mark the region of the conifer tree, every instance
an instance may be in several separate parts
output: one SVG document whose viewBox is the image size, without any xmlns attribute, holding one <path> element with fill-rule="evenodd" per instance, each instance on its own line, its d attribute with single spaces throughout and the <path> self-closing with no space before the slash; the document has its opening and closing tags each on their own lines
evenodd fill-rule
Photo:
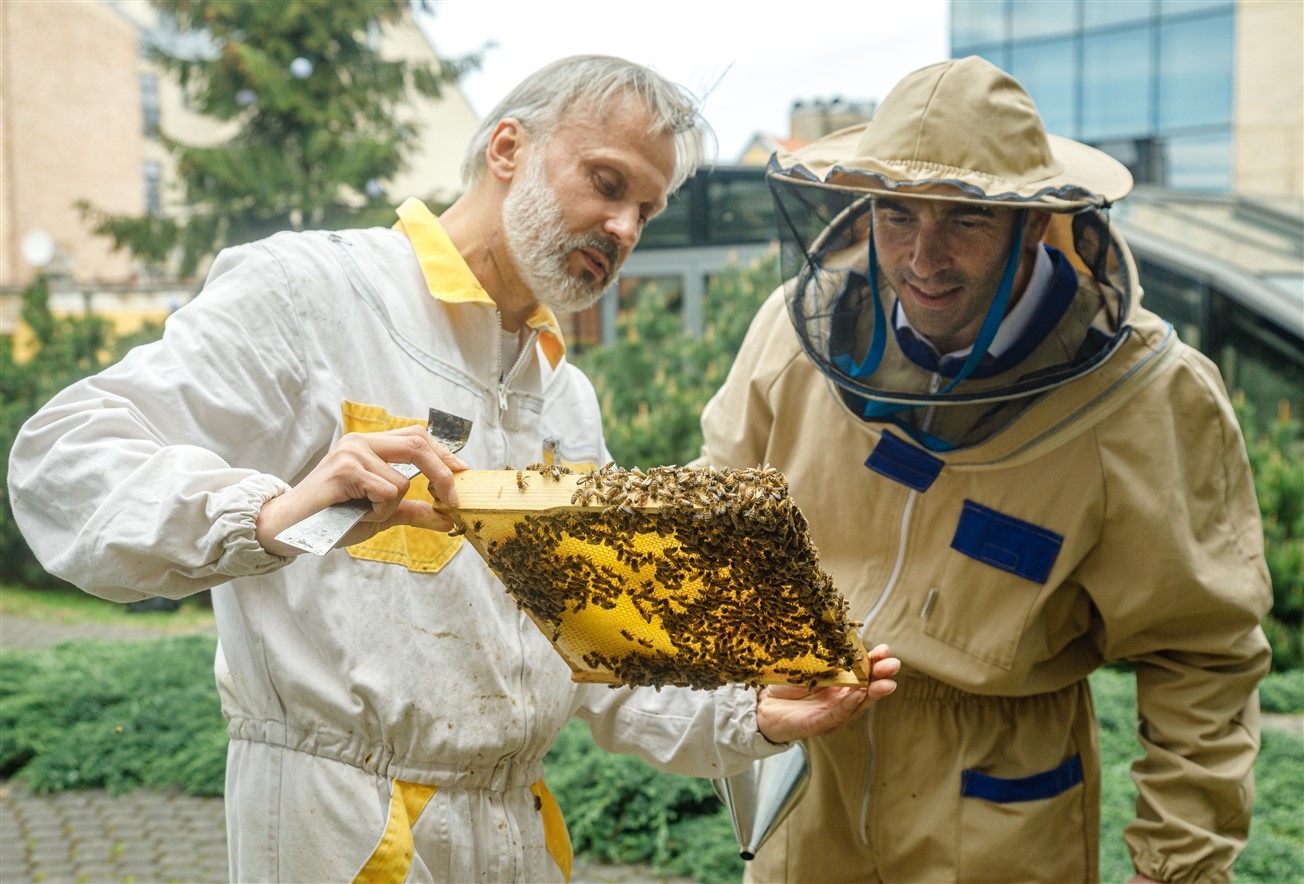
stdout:
<svg viewBox="0 0 1304 884">
<path fill-rule="evenodd" d="M 201 261 L 225 246 L 248 242 L 282 230 L 346 227 L 381 221 L 391 210 L 377 184 L 399 172 L 422 132 L 401 118 L 402 103 L 410 96 L 438 97 L 442 88 L 479 63 L 476 56 L 441 62 L 437 70 L 414 63 L 380 58 L 378 29 L 410 14 L 408 0 L 277 0 L 271 3 L 236 0 L 152 0 L 160 15 L 160 32 L 207 36 L 200 51 L 178 52 L 177 41 L 154 40 L 148 50 L 151 59 L 179 80 L 195 113 L 239 124 L 235 136 L 216 147 L 164 141 L 177 160 L 186 217 L 116 216 L 83 202 L 82 209 L 97 230 L 153 267 L 163 267 L 175 260 L 178 276 L 191 277 Z"/>
</svg>

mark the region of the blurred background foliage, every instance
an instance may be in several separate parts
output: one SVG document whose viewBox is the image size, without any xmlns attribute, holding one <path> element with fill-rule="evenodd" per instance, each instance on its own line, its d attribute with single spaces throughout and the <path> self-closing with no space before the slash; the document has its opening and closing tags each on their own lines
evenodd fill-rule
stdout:
<svg viewBox="0 0 1304 884">
<path fill-rule="evenodd" d="M 671 307 L 670 297 L 653 281 L 632 293 L 633 306 L 619 317 L 617 342 L 575 355 L 574 362 L 592 379 L 601 403 L 608 448 L 621 466 L 642 468 L 687 463 L 698 456 L 701 443 L 699 420 L 702 407 L 725 378 L 756 310 L 780 282 L 777 252 L 759 262 L 711 277 L 707 286 L 703 334 L 699 336 L 685 333 L 682 315 Z"/>
</svg>

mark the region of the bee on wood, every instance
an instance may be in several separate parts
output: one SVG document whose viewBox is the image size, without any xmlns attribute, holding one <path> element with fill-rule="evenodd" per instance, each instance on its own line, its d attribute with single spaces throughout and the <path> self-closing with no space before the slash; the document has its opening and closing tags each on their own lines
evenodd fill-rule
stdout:
<svg viewBox="0 0 1304 884">
<path fill-rule="evenodd" d="M 517 486 L 520 491 L 525 491 L 528 486 L 528 482 L 522 471 L 518 469 L 516 472 L 516 482 Z"/>
</svg>

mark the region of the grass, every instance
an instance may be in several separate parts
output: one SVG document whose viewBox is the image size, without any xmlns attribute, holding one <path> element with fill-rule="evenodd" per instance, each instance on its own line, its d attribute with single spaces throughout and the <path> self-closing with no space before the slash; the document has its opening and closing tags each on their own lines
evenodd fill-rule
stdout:
<svg viewBox="0 0 1304 884">
<path fill-rule="evenodd" d="M 94 597 L 71 587 L 35 589 L 9 584 L 0 584 L 0 617 L 16 617 L 46 623 L 69 625 L 121 625 L 156 630 L 161 636 L 189 632 L 212 626 L 214 619 L 212 609 L 206 602 L 206 596 L 185 599 L 175 611 L 170 612 L 133 610 L 130 606 Z"/>
</svg>

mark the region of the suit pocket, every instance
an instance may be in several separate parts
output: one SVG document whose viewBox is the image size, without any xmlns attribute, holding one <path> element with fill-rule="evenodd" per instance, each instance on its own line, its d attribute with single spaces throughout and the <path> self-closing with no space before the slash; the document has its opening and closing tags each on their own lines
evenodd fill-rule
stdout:
<svg viewBox="0 0 1304 884">
<path fill-rule="evenodd" d="M 1086 841 L 1099 833 L 1086 833 L 1085 794 L 1081 757 L 1074 755 L 1055 768 L 1019 778 L 1003 778 L 968 769 L 961 774 L 961 807 L 959 880 L 977 882 L 1045 881 L 1050 882 L 1086 881 L 1093 849 Z"/>
<path fill-rule="evenodd" d="M 1063 544 L 1062 535 L 966 499 L 954 533 L 945 569 L 937 586 L 931 588 L 922 611 L 924 633 L 992 665 L 1008 670 L 1013 664 L 1018 645 Z"/>
<path fill-rule="evenodd" d="M 395 526 L 379 533 L 366 541 L 347 547 L 346 552 L 355 558 L 401 565 L 411 571 L 431 573 L 438 572 L 450 561 L 463 543 L 464 537 L 408 526 Z M 344 432 L 376 432 L 414 425 L 425 425 L 425 420 L 391 415 L 382 407 L 346 401 L 342 405 Z M 431 497 L 428 482 L 423 474 L 419 473 L 411 479 L 406 498 L 429 501 Z"/>
</svg>

